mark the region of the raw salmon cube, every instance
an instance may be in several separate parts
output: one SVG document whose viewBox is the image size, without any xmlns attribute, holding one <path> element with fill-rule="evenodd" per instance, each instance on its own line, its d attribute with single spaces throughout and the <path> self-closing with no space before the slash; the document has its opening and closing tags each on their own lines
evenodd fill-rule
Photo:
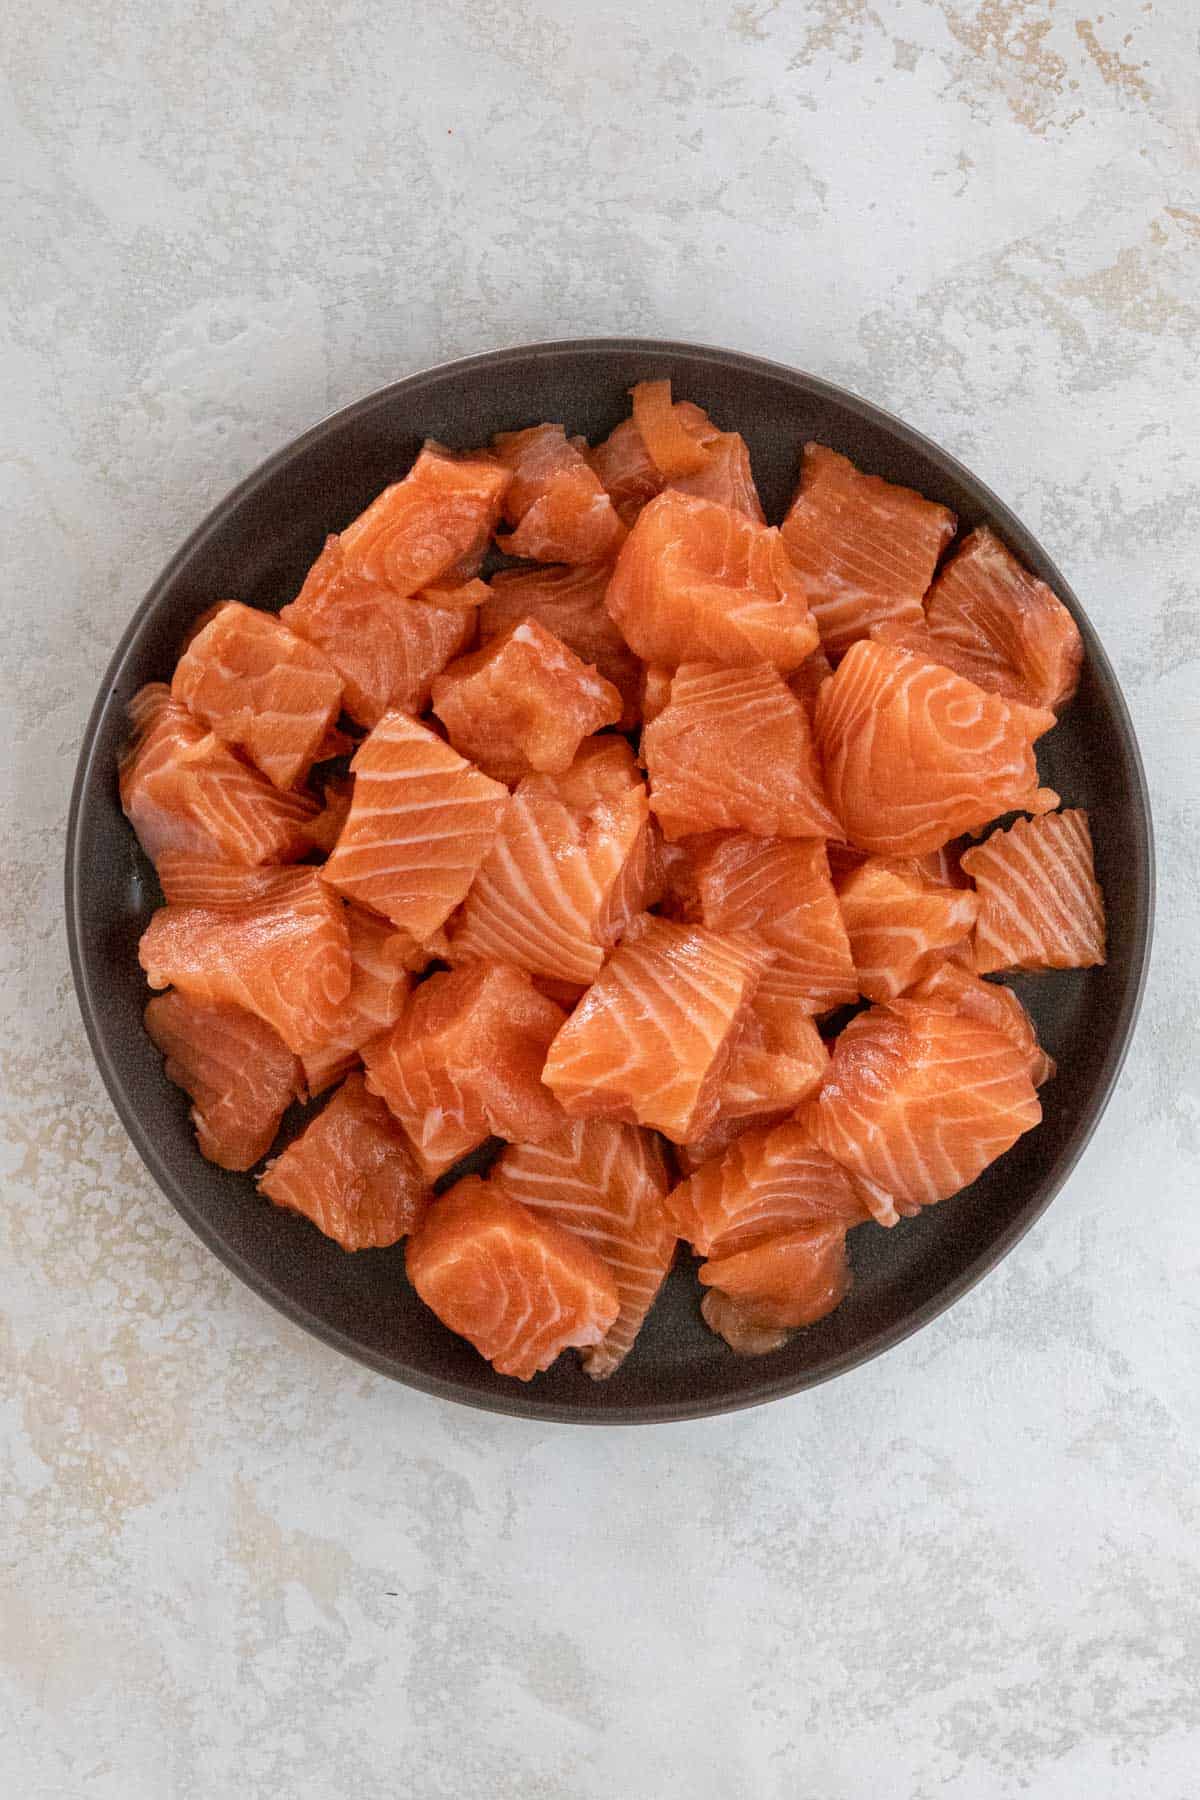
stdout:
<svg viewBox="0 0 1200 1800">
<path fill-rule="evenodd" d="M 1032 1020 L 1016 994 L 1005 986 L 981 979 L 959 963 L 943 962 L 908 991 L 907 998 L 945 1004 L 962 1015 L 991 1025 L 1012 1038 L 1027 1060 L 1031 1080 L 1037 1088 L 1055 1074 L 1055 1063 L 1040 1047 Z"/>
<path fill-rule="evenodd" d="M 770 955 L 748 938 L 720 935 L 647 916 L 635 922 L 552 1044 L 543 1077 L 571 1117 L 609 1117 L 656 1128 L 679 1144 L 701 1136 L 715 1123 L 736 1037 Z"/>
<path fill-rule="evenodd" d="M 721 1157 L 707 1162 L 668 1194 L 665 1208 L 674 1230 L 702 1257 L 721 1257 L 767 1239 L 818 1223 L 838 1223 L 844 1230 L 872 1218 L 868 1194 L 845 1169 L 817 1145 L 804 1125 L 792 1121 L 768 1128 L 753 1130 L 733 1142 Z"/>
<path fill-rule="evenodd" d="M 564 1348 L 600 1346 L 618 1318 L 620 1302 L 615 1278 L 598 1255 L 581 1239 L 545 1217 L 535 1215 L 499 1187 L 472 1176 L 460 1182 L 434 1202 L 406 1249 L 408 1277 L 421 1299 L 448 1328 L 469 1341 L 502 1374 L 526 1381 L 550 1366 Z"/>
<path fill-rule="evenodd" d="M 231 601 L 220 606 L 207 625 L 194 637 L 178 662 L 172 682 L 172 696 L 224 741 L 240 749 L 279 790 L 288 791 L 304 779 L 319 755 L 332 753 L 324 745 L 341 708 L 342 680 L 325 655 L 272 615 Z"/>
<path fill-rule="evenodd" d="M 334 1077 L 317 1072 L 341 1067 L 341 1052 L 356 1047 L 364 1038 L 394 1022 L 407 989 L 409 974 L 423 970 L 434 958 L 445 957 L 449 945 L 441 932 L 420 943 L 379 916 L 349 901 L 345 908 L 352 967 L 351 987 L 336 1034 L 320 1052 L 303 1057 L 310 1092 L 319 1093 Z M 295 868 L 253 868 L 167 851 L 160 860 L 157 877 L 168 905 L 230 910 L 294 891 Z"/>
<path fill-rule="evenodd" d="M 515 530 L 497 539 L 498 547 L 511 555 L 548 563 L 586 564 L 604 561 L 615 553 L 626 532 L 600 480 L 581 451 L 568 440 L 562 425 L 544 424 L 517 432 L 500 434 L 493 440 L 496 457 L 513 475 L 504 500 L 505 516 Z"/>
<path fill-rule="evenodd" d="M 1045 811 L 1057 804 L 1057 794 L 1039 787 L 1033 743 L 1056 722 L 1052 712 L 1025 707 L 988 693 L 944 667 L 883 642 L 861 641 L 853 645 L 817 697 L 815 727 L 830 802 L 853 846 L 879 855 L 910 856 L 929 852 L 1011 810 Z"/>
<path fill-rule="evenodd" d="M 401 599 L 384 585 L 347 572 L 339 538 L 330 537 L 297 597 L 279 616 L 288 628 L 321 651 L 343 680 L 345 711 L 360 725 L 373 728 L 389 709 L 418 714 L 429 705 L 433 677 L 474 642 L 476 609 L 432 605 L 422 598 Z"/>
<path fill-rule="evenodd" d="M 635 773 L 618 794 L 586 799 L 577 786 L 598 759 L 585 755 L 579 775 L 529 777 L 518 785 L 494 841 L 466 897 L 451 936 L 451 961 L 458 963 L 474 960 L 507 962 L 532 974 L 586 987 L 599 972 L 607 948 L 618 938 L 630 919 L 650 904 L 655 869 L 653 829 L 646 792 Z M 564 787 L 584 802 L 576 805 L 563 796 Z M 618 738 L 622 750 L 633 762 L 627 745 Z"/>
<path fill-rule="evenodd" d="M 1038 971 L 1098 966 L 1105 962 L 1105 915 L 1103 897 L 1096 880 L 1087 812 L 1074 809 L 1019 821 L 962 854 L 961 867 L 973 879 L 981 901 L 974 945 L 974 968 L 979 975 L 1002 969 Z"/>
<path fill-rule="evenodd" d="M 788 1330 L 818 1322 L 837 1306 L 850 1286 L 844 1227 L 834 1223 L 814 1223 L 763 1241 L 747 1248 L 710 1259 L 700 1266 L 699 1279 L 705 1287 L 719 1291 L 735 1306 L 738 1326 L 770 1331 Z M 731 1335 L 726 1341 L 746 1354 L 749 1346 L 739 1330 L 737 1342 Z M 726 1334 L 716 1321 L 725 1315 L 706 1309 L 706 1320 Z"/>
<path fill-rule="evenodd" d="M 147 856 L 156 863 L 166 851 L 178 851 L 250 865 L 291 860 L 305 854 L 310 846 L 309 827 L 320 809 L 306 796 L 281 793 L 175 702 L 164 683 L 143 687 L 129 708 L 135 736 L 121 759 L 119 780 L 121 804 Z"/>
<path fill-rule="evenodd" d="M 510 798 L 506 790 L 473 767 L 430 730 L 401 713 L 389 713 L 369 734 L 352 761 L 355 786 L 349 817 L 322 872 L 325 879 L 344 894 L 390 919 L 420 944 L 438 930 L 465 895 L 494 838 Z"/>
<path fill-rule="evenodd" d="M 825 1085 L 803 1113 L 817 1143 L 852 1173 L 890 1194 L 901 1212 L 913 1212 L 950 1196 L 969 1184 L 1042 1117 L 1026 1055 L 1009 1034 L 934 1002 L 899 999 L 855 1016 L 839 1035 Z"/>
<path fill-rule="evenodd" d="M 152 997 L 145 1010 L 145 1029 L 164 1057 L 166 1077 L 187 1092 L 194 1103 L 190 1113 L 202 1156 L 231 1171 L 249 1169 L 267 1153 L 278 1131 L 282 1115 L 291 1102 L 305 1095 L 300 1062 L 271 1026 L 239 1006 L 201 1002 L 180 991 L 174 990 Z"/>
<path fill-rule="evenodd" d="M 762 940 L 775 954 L 756 995 L 755 1010 L 764 1017 L 777 1009 L 781 1024 L 793 1007 L 815 1015 L 855 1001 L 859 992 L 850 943 L 831 877 L 825 844 L 815 839 L 790 840 L 753 837 L 746 833 L 715 833 L 682 841 L 679 847 L 689 873 L 675 872 L 676 892 L 682 882 L 691 882 L 691 916 L 716 932 L 748 932 Z"/>
<path fill-rule="evenodd" d="M 543 1143 L 508 1146 L 493 1167 L 491 1180 L 537 1215 L 547 1218 L 582 1239 L 609 1268 L 616 1283 L 621 1310 L 602 1341 L 582 1352 L 583 1367 L 595 1380 L 610 1376 L 626 1358 L 673 1262 L 677 1238 L 665 1215 L 664 1198 L 671 1184 L 661 1143 L 653 1134 L 610 1119 L 575 1120 Z"/>
<path fill-rule="evenodd" d="M 1083 657 L 1082 638 L 1071 614 L 1047 585 L 1031 575 L 988 527 L 973 530 L 936 579 L 925 602 L 926 621 L 931 638 L 953 648 L 969 661 L 971 677 L 981 687 L 1007 693 L 1013 688 L 1026 703 L 1058 712 L 1076 691 Z"/>
<path fill-rule="evenodd" d="M 426 1175 L 433 1180 L 493 1134 L 523 1143 L 537 1141 L 564 1127 L 564 1112 L 541 1080 L 547 1052 L 565 1017 L 563 1010 L 533 988 L 528 976 L 505 964 L 472 964 L 458 970 L 435 973 L 415 989 L 397 1025 L 362 1047 L 369 1088 L 383 1098 L 406 1130 Z"/>
<path fill-rule="evenodd" d="M 152 917 L 139 945 L 139 959 L 152 988 L 177 987 L 199 1003 L 242 1006 L 272 1026 L 290 1049 L 299 1055 L 325 1047 L 336 1034 L 351 984 L 349 933 L 342 905 L 310 868 L 280 872 L 283 879 L 271 892 L 238 906 L 163 906 Z"/>
<path fill-rule="evenodd" d="M 620 553 L 606 595 L 607 608 L 632 649 L 647 662 L 671 667 L 701 659 L 741 667 L 767 663 L 785 671 L 799 667 L 816 646 L 819 635 L 800 581 L 778 532 L 710 500 L 668 489 L 644 508 Z"/>
<path fill-rule="evenodd" d="M 766 664 L 750 669 L 728 669 L 698 663 L 681 666 L 673 679 L 669 706 L 643 731 L 642 754 L 649 775 L 651 804 L 668 841 L 720 828 L 740 829 L 758 836 L 791 838 L 841 836 L 841 829 L 824 796 L 821 770 L 806 713 L 778 673 Z"/>
<path fill-rule="evenodd" d="M 583 737 L 619 721 L 624 706 L 620 694 L 532 616 L 507 629 L 480 650 L 453 663 L 433 684 L 433 704 L 455 747 L 495 779 L 513 781 L 535 772 L 559 773 L 568 769 Z"/>
<path fill-rule="evenodd" d="M 401 598 L 410 596 L 477 557 L 484 550 L 498 520 L 511 473 L 487 454 L 456 455 L 436 445 L 426 444 L 406 477 L 383 491 L 339 536 L 343 565 L 348 575 L 381 585 Z"/>
<path fill-rule="evenodd" d="M 860 992 L 873 1001 L 888 1001 L 904 991 L 952 954 L 969 960 L 971 935 L 978 910 L 978 898 L 968 889 L 951 887 L 929 877 L 915 860 L 870 857 L 844 879 L 837 892 L 854 962 Z"/>
<path fill-rule="evenodd" d="M 486 645 L 510 627 L 531 616 L 622 694 L 623 709 L 618 724 L 622 730 L 632 729 L 640 720 L 641 664 L 626 644 L 604 603 L 612 566 L 605 564 L 571 568 L 552 567 L 501 571 L 493 577 L 479 615 L 480 642 Z"/>
<path fill-rule="evenodd" d="M 860 472 L 847 458 L 821 444 L 809 443 L 804 448 L 801 484 L 782 527 L 783 540 L 800 575 L 827 654 L 837 657 L 884 619 L 920 626 L 924 623 L 922 603 L 941 554 L 955 533 L 956 521 L 952 512 L 909 489 Z"/>
<path fill-rule="evenodd" d="M 280 1207 L 301 1214 L 348 1252 L 391 1246 L 417 1226 L 429 1196 L 404 1134 L 384 1103 L 367 1091 L 362 1075 L 353 1072 L 302 1134 L 269 1164 L 257 1183 L 259 1191 Z"/>
</svg>

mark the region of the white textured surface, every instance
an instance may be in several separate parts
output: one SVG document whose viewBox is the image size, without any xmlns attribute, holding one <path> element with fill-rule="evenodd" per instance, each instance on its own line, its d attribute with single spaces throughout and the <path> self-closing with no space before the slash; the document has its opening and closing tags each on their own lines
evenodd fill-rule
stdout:
<svg viewBox="0 0 1200 1800">
<path fill-rule="evenodd" d="M 3 394 L 3 1079 L 0 1428 L 5 1593 L 0 1601 L 0 1790 L 18 1800 L 487 1800 L 864 1799 L 1190 1800 L 1200 1789 L 1200 1637 L 1197 831 L 1200 826 L 1197 446 L 1200 208 L 1195 20 L 1184 1 L 1088 0 L 362 0 L 33 3 L 6 17 L 0 390 Z M 1162 880 L 1156 980 L 1124 1084 L 1079 1172 L 1020 1250 L 950 1315 L 884 1360 L 806 1398 L 696 1426 L 583 1434 L 457 1412 L 366 1375 L 288 1326 L 224 1273 L 150 1187 L 89 1065 L 65 968 L 58 867 L 73 753 L 103 665 L 135 601 L 192 523 L 256 461 L 325 411 L 430 360 L 506 342 L 591 332 L 678 334 L 766 353 L 850 384 L 946 442 L 1013 504 L 1069 572 L 1114 656 L 1138 721 L 1156 798 Z"/>
</svg>

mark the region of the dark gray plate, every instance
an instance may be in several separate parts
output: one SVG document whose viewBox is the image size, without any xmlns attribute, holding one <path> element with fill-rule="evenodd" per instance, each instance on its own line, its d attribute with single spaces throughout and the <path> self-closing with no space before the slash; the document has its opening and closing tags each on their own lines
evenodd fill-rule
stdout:
<svg viewBox="0 0 1200 1800">
<path fill-rule="evenodd" d="M 104 1080 L 136 1147 L 168 1198 L 209 1247 L 258 1293 L 317 1336 L 375 1369 L 435 1395 L 494 1410 L 553 1420 L 610 1423 L 691 1418 L 763 1402 L 840 1374 L 896 1343 L 954 1302 L 1010 1249 L 1050 1201 L 1079 1157 L 1112 1091 L 1134 1027 L 1149 953 L 1153 889 L 1151 823 L 1143 772 L 1127 709 L 1102 646 L 1056 567 L 1020 522 L 959 463 L 913 430 L 860 399 L 800 372 L 730 352 L 650 340 L 586 340 L 499 351 L 413 376 L 342 411 L 269 460 L 215 509 L 154 584 L 117 648 L 84 736 L 67 834 L 66 903 L 72 965 L 85 1024 Z M 569 1355 L 528 1386 L 502 1378 L 422 1307 L 405 1282 L 403 1248 L 346 1255 L 308 1224 L 257 1199 L 251 1180 L 207 1165 L 195 1149 L 185 1096 L 168 1082 L 140 1022 L 146 994 L 135 950 L 159 891 L 117 804 L 116 757 L 127 732 L 125 703 L 146 680 L 169 678 L 183 632 L 199 612 L 226 596 L 275 609 L 293 597 L 329 530 L 340 528 L 409 463 L 428 435 L 462 448 L 485 442 L 494 431 L 552 419 L 596 439 L 627 412 L 627 388 L 641 378 L 670 375 L 677 390 L 747 437 L 768 518 L 779 520 L 795 485 L 800 445 L 810 437 L 829 443 L 872 470 L 948 504 L 967 528 L 985 520 L 1074 610 L 1088 651 L 1080 692 L 1041 751 L 1042 778 L 1090 813 L 1111 928 L 1108 966 L 1018 984 L 1060 1073 L 1043 1092 L 1046 1119 L 970 1189 L 889 1233 L 869 1227 L 852 1234 L 853 1291 L 833 1315 L 766 1359 L 739 1360 L 702 1326 L 693 1271 L 677 1266 L 626 1367 L 607 1383 L 592 1384 Z"/>
</svg>

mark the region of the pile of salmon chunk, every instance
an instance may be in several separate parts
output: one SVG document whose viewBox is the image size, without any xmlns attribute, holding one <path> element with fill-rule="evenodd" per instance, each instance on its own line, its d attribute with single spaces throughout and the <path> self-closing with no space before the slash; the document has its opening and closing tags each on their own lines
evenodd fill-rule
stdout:
<svg viewBox="0 0 1200 1800">
<path fill-rule="evenodd" d="M 1086 815 L 1040 784 L 1034 748 L 1076 689 L 1083 647 L 1070 613 L 986 527 L 961 535 L 949 510 L 809 442 L 793 503 L 778 528 L 765 523 L 745 441 L 654 380 L 632 390 L 632 413 L 599 445 L 543 423 L 464 452 L 428 442 L 409 471 L 325 544 L 298 593 L 278 613 L 226 600 L 198 620 L 170 680 L 136 694 L 120 800 L 163 891 L 138 951 L 151 990 L 145 1028 L 189 1097 L 200 1154 L 228 1170 L 259 1169 L 257 1191 L 351 1251 L 406 1243 L 407 1278 L 428 1309 L 503 1373 L 526 1381 L 573 1347 L 592 1378 L 609 1377 L 628 1355 L 683 1242 L 697 1258 L 703 1319 L 735 1352 L 768 1353 L 836 1307 L 850 1284 L 849 1233 L 888 1227 L 960 1191 L 1041 1120 L 1038 1087 L 1054 1072 L 1019 998 L 993 975 L 1084 968 L 1104 962 L 1105 924 Z"/>
</svg>

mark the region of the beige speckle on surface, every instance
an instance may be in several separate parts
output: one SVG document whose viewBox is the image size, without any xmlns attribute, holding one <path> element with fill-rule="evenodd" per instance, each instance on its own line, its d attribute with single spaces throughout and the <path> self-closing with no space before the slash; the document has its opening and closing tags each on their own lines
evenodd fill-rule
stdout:
<svg viewBox="0 0 1200 1800">
<path fill-rule="evenodd" d="M 7 35 L 2 108 L 7 227 L 0 276 L 1 683 L 0 903 L 0 1793 L 20 1800 L 758 1800 L 1194 1800 L 1200 1789 L 1200 1045 L 1200 718 L 1197 43 L 1191 6 L 1116 0 L 1086 15 L 1063 0 L 603 0 L 368 0 L 352 10 L 299 0 L 179 7 L 33 0 Z M 263 457 L 332 408 L 429 362 L 510 342 L 591 333 L 680 335 L 769 355 L 849 385 L 942 441 L 1014 505 L 1070 576 L 1118 665 L 1154 787 L 1161 879 L 1156 965 L 1140 1035 L 1103 1126 L 1062 1196 L 1002 1268 L 937 1323 L 884 1359 L 806 1397 L 706 1424 L 585 1434 L 456 1411 L 362 1372 L 270 1312 L 194 1240 L 140 1168 L 91 1064 L 67 976 L 59 880 L 67 798 L 78 739 L 111 649 L 147 585 L 200 516 Z"/>
<path fill-rule="evenodd" d="M 1150 90 L 1144 72 L 1145 64 L 1135 64 L 1124 59 L 1119 51 L 1105 48 L 1100 41 L 1096 23 L 1086 18 L 1076 19 L 1075 29 L 1088 54 L 1108 85 L 1132 99 L 1147 102 L 1150 98 Z M 1123 41 L 1127 44 L 1131 42 L 1132 33 L 1127 33 Z"/>
</svg>

